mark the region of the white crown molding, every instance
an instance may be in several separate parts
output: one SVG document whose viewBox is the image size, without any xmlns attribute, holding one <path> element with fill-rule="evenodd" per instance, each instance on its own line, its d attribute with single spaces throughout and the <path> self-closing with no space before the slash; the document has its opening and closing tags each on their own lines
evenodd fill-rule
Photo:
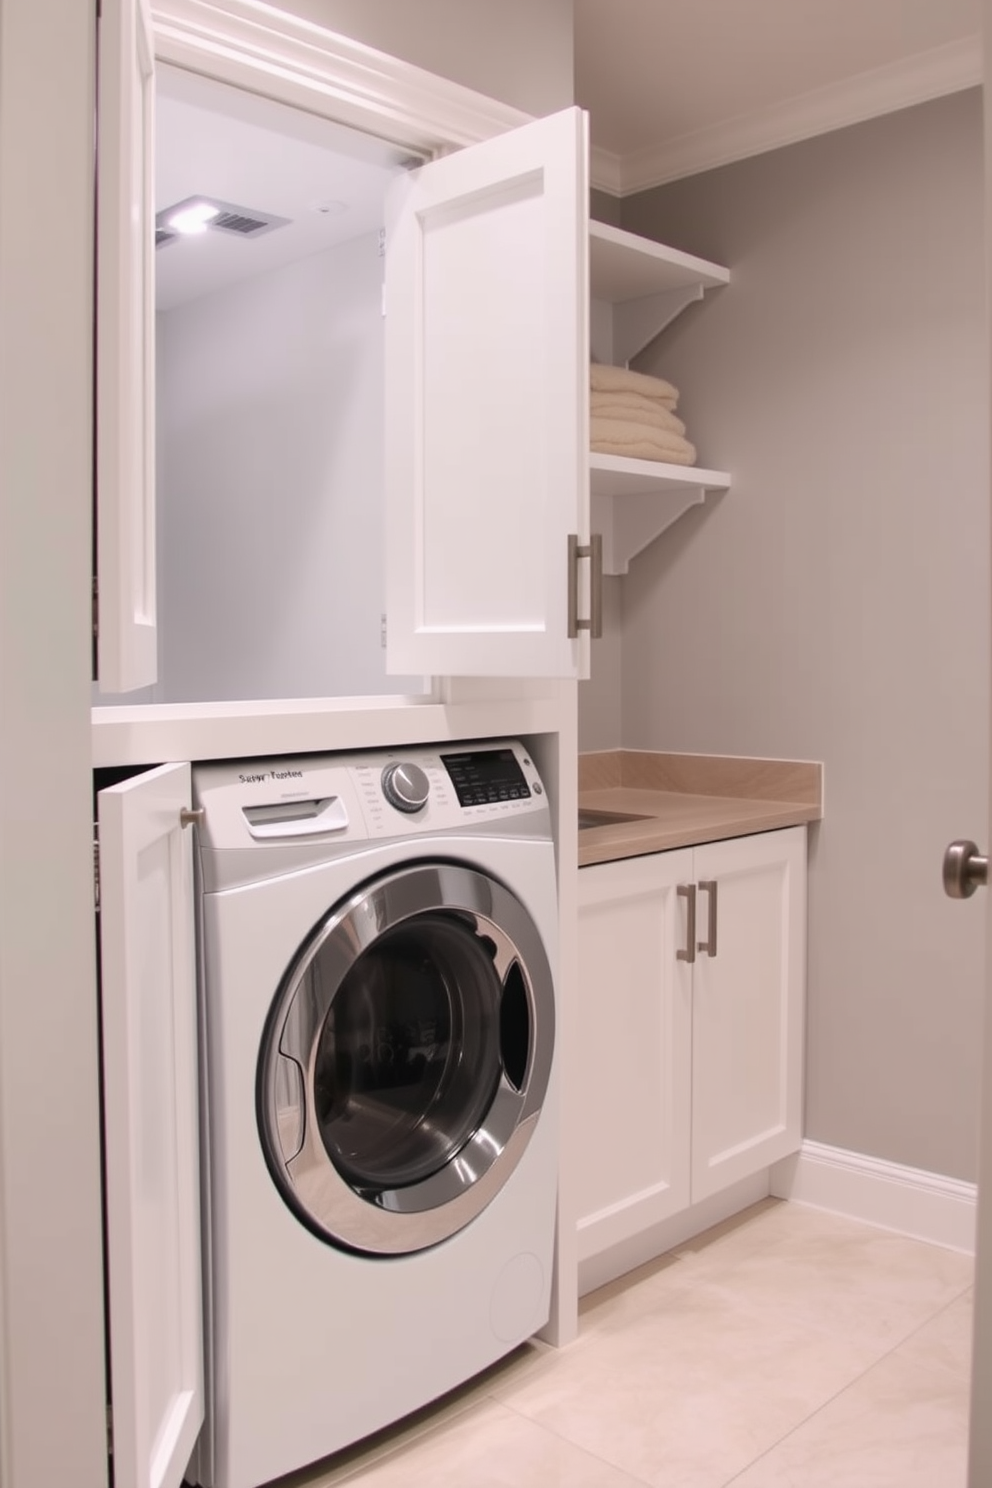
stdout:
<svg viewBox="0 0 992 1488">
<path fill-rule="evenodd" d="M 811 92 L 750 115 L 743 116 L 622 157 L 603 155 L 611 183 L 615 180 L 615 162 L 619 161 L 620 186 L 598 180 L 593 171 L 593 184 L 619 195 L 625 196 L 938 97 L 982 83 L 982 39 L 975 35 Z"/>
<path fill-rule="evenodd" d="M 775 1163 L 771 1170 L 771 1191 L 773 1195 L 857 1219 L 914 1238 L 974 1255 L 977 1205 L 977 1185 L 805 1140 L 799 1153 Z"/>
<path fill-rule="evenodd" d="M 623 194 L 623 162 L 620 156 L 596 146 L 592 146 L 590 152 L 590 185 L 594 188 L 618 197 Z"/>
<path fill-rule="evenodd" d="M 424 154 L 470 145 L 531 121 L 528 114 L 258 0 L 151 0 L 156 58 L 336 120 Z"/>
</svg>

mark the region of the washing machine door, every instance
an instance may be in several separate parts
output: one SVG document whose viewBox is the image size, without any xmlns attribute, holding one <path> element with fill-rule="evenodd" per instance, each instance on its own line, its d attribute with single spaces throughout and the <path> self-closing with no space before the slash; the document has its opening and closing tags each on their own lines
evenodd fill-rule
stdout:
<svg viewBox="0 0 992 1488">
<path fill-rule="evenodd" d="M 506 1182 L 530 1142 L 547 1091 L 554 1045 L 554 997 L 551 971 L 539 932 L 523 904 L 499 881 L 459 863 L 411 864 L 369 882 L 320 922 L 287 972 L 269 1017 L 259 1062 L 258 1109 L 260 1133 L 270 1171 L 291 1208 L 320 1236 L 345 1248 L 376 1255 L 406 1254 L 441 1242 L 474 1220 Z"/>
</svg>

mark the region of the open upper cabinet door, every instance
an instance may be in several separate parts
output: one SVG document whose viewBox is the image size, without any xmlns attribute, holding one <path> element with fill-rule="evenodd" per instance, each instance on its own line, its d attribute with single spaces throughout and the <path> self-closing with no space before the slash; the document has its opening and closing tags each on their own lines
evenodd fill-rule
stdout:
<svg viewBox="0 0 992 1488">
<path fill-rule="evenodd" d="M 429 163 L 392 185 L 386 211 L 386 448 L 387 672 L 444 675 L 574 677 L 587 673 L 588 636 L 568 637 L 568 534 L 588 542 L 588 261 L 587 118 L 571 108 Z"/>
<path fill-rule="evenodd" d="M 165 765 L 99 793 L 101 998 L 105 1147 L 107 1278 L 115 1488 L 179 1488 L 202 1422 L 204 1409 L 198 1141 L 197 1031 L 190 834 L 180 825 L 180 811 L 190 803 L 190 767 Z"/>
<path fill-rule="evenodd" d="M 152 25 L 146 0 L 102 0 L 99 27 L 97 176 L 96 399 L 96 571 L 98 587 L 97 675 L 102 692 L 126 692 L 155 682 L 157 674 L 154 477 L 154 173 L 153 128 L 154 78 Z"/>
</svg>

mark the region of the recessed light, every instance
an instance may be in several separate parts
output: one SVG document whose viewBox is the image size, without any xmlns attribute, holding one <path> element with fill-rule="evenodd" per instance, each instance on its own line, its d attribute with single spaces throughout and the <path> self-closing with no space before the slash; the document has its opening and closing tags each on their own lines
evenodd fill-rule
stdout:
<svg viewBox="0 0 992 1488">
<path fill-rule="evenodd" d="M 200 234 L 206 231 L 208 223 L 219 215 L 219 208 L 206 202 L 195 202 L 174 213 L 167 221 L 167 225 L 175 231 L 184 235 Z"/>
</svg>

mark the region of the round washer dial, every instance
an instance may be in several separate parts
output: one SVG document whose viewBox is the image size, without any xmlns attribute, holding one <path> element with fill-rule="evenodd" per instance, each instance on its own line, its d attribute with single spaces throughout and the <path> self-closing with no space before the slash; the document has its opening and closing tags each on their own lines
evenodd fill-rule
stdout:
<svg viewBox="0 0 992 1488">
<path fill-rule="evenodd" d="M 381 786 L 386 800 L 396 809 L 405 813 L 413 813 L 422 809 L 427 802 L 430 792 L 430 782 L 425 772 L 417 765 L 407 762 L 396 762 L 385 767 L 381 776 Z"/>
</svg>

